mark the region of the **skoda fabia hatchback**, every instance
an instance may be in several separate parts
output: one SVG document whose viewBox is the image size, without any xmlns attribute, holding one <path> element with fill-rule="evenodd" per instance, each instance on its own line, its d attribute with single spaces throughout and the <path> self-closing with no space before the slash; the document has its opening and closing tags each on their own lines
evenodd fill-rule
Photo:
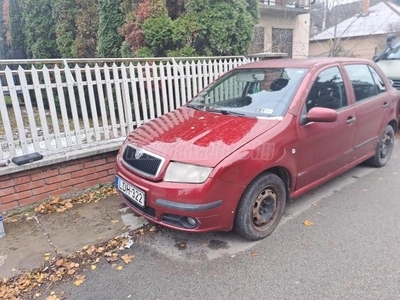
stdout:
<svg viewBox="0 0 400 300">
<path fill-rule="evenodd" d="M 392 153 L 397 125 L 398 94 L 373 61 L 358 59 L 336 59 L 297 60 L 285 59 L 260 62 L 243 65 L 225 74 L 201 92 L 185 106 L 153 120 L 138 128 L 129 135 L 119 151 L 116 164 L 116 184 L 121 196 L 134 212 L 154 222 L 171 228 L 188 231 L 228 231 L 234 229 L 243 236 L 251 240 L 261 239 L 269 235 L 277 226 L 284 211 L 286 201 L 304 193 L 364 161 L 378 167 L 386 165 Z"/>
</svg>

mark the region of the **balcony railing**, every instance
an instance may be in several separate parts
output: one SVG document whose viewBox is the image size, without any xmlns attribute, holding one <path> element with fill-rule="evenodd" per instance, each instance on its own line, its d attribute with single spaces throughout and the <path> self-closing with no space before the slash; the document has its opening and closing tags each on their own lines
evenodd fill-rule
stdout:
<svg viewBox="0 0 400 300">
<path fill-rule="evenodd" d="M 310 0 L 259 0 L 260 3 L 269 6 L 271 6 L 271 8 L 277 8 L 288 9 L 286 8 L 294 9 L 298 9 L 309 10 L 310 6 Z"/>
</svg>

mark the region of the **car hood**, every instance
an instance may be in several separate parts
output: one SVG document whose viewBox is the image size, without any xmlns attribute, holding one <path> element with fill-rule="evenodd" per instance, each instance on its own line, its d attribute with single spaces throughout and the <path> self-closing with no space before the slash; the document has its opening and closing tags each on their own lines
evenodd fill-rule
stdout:
<svg viewBox="0 0 400 300">
<path fill-rule="evenodd" d="M 176 110 L 151 121 L 133 131 L 128 138 L 128 142 L 134 145 L 164 157 L 168 160 L 177 161 L 213 167 L 230 154 L 262 133 L 273 127 L 281 121 L 274 119 L 263 119 L 251 118 L 201 111 L 185 107 L 182 107 Z"/>
</svg>

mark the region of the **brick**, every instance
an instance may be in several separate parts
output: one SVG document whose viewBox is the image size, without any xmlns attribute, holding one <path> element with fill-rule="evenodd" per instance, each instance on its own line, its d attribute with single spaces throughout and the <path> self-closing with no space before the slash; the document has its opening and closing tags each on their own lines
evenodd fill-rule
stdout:
<svg viewBox="0 0 400 300">
<path fill-rule="evenodd" d="M 114 169 L 115 163 L 109 163 L 99 166 L 95 167 L 95 171 L 98 172 L 105 170 Z"/>
<path fill-rule="evenodd" d="M 14 193 L 7 196 L 4 196 L 0 198 L 0 203 L 5 204 L 21 199 L 26 198 L 32 195 L 31 191 L 30 190 L 19 193 Z"/>
<path fill-rule="evenodd" d="M 18 200 L 19 206 L 23 206 L 28 205 L 34 203 L 43 201 L 49 198 L 47 195 L 48 194 L 39 194 L 41 195 L 32 196 L 24 199 Z"/>
<path fill-rule="evenodd" d="M 8 174 L 0 176 L 0 182 L 5 181 L 13 179 L 12 178 L 11 174 Z"/>
<path fill-rule="evenodd" d="M 86 180 L 89 181 L 96 179 L 98 179 L 102 177 L 104 177 L 108 175 L 107 171 L 103 171 L 103 172 L 94 173 L 86 176 Z"/>
<path fill-rule="evenodd" d="M 106 163 L 107 162 L 105 158 L 101 159 L 96 159 L 92 161 L 86 162 L 85 161 L 84 166 L 85 168 L 89 168 L 101 165 Z"/>
<path fill-rule="evenodd" d="M 108 174 L 111 175 L 115 176 L 115 168 L 108 170 Z"/>
<path fill-rule="evenodd" d="M 67 180 L 71 179 L 71 175 L 69 172 L 68 174 L 60 175 L 44 179 L 46 184 L 51 184 L 63 181 L 67 181 Z"/>
<path fill-rule="evenodd" d="M 42 187 L 44 185 L 44 181 L 42 180 L 38 180 L 40 181 L 36 181 L 21 185 L 15 187 L 15 189 L 17 192 L 21 192 L 26 190 L 30 190 Z"/>
<path fill-rule="evenodd" d="M 86 168 L 82 170 L 74 172 L 71 173 L 71 177 L 73 178 L 77 178 L 85 176 L 89 174 L 91 174 L 95 172 L 95 167 L 91 167 L 93 168 Z"/>
<path fill-rule="evenodd" d="M 31 176 L 29 175 L 24 175 L 26 176 L 21 176 L 13 179 L 12 181 L 15 186 L 26 183 L 31 181 Z"/>
<path fill-rule="evenodd" d="M 9 188 L 0 189 L 0 197 L 6 196 L 12 194 L 16 192 L 16 189 L 13 187 L 7 187 Z"/>
<path fill-rule="evenodd" d="M 116 157 L 117 153 L 115 153 L 115 156 L 107 157 L 107 162 L 110 163 L 112 162 L 113 163 L 117 162 L 116 161 Z"/>
<path fill-rule="evenodd" d="M 53 191 L 60 188 L 60 183 L 55 183 L 53 184 L 47 184 L 41 187 L 33 189 L 32 191 L 32 195 L 38 195 L 46 193 L 50 193 L 48 192 Z"/>
<path fill-rule="evenodd" d="M 56 190 L 49 192 L 49 196 L 52 197 L 56 197 L 68 194 L 73 192 L 76 190 L 73 187 L 69 186 L 65 188 L 60 188 Z"/>
<path fill-rule="evenodd" d="M 0 204 L 0 212 L 3 212 L 8 211 L 14 209 L 18 207 L 18 202 L 16 201 L 14 202 L 13 202 L 5 204 Z"/>
<path fill-rule="evenodd" d="M 67 181 L 65 181 L 60 183 L 61 188 L 70 187 L 72 187 L 85 181 L 86 180 L 85 177 L 80 177 L 78 178 L 71 179 Z"/>
<path fill-rule="evenodd" d="M 14 178 L 18 177 L 25 176 L 37 173 L 38 171 L 38 169 L 31 169 L 29 170 L 24 171 L 17 173 L 16 172 L 13 176 Z"/>
<path fill-rule="evenodd" d="M 7 178 L 1 179 L 0 177 L 0 189 L 3 189 L 14 186 L 13 182 L 11 178 Z M 4 177 L 6 177 L 5 175 Z"/>
<path fill-rule="evenodd" d="M 86 181 L 80 184 L 76 185 L 75 184 L 75 188 L 79 190 L 84 189 L 91 187 L 97 186 L 99 184 L 99 180 L 98 179 L 94 179 L 96 180 Z"/>
<path fill-rule="evenodd" d="M 31 175 L 32 181 L 35 181 L 51 177 L 57 176 L 59 173 L 58 169 L 54 169 L 52 170 L 46 171 L 42 170 L 42 172 Z"/>
<path fill-rule="evenodd" d="M 79 163 L 79 164 L 72 165 L 60 168 L 59 170 L 59 174 L 71 173 L 72 172 L 80 170 L 83 170 L 84 166 L 83 168 L 83 163 Z"/>
<path fill-rule="evenodd" d="M 103 177 L 99 179 L 99 182 L 102 183 L 111 183 L 115 181 L 115 176 L 113 175 L 109 175 L 104 177 Z"/>
</svg>

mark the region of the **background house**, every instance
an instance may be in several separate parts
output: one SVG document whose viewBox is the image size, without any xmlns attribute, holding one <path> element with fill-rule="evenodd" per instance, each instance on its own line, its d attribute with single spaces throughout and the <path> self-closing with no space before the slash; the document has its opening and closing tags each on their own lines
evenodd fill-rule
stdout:
<svg viewBox="0 0 400 300">
<path fill-rule="evenodd" d="M 400 33 L 400 6 L 388 1 L 383 1 L 375 5 L 370 7 L 370 0 L 364 0 L 361 11 L 352 17 L 340 22 L 324 31 L 316 35 L 310 39 L 309 56 L 351 56 L 372 59 L 374 55 L 384 49 L 386 45 L 386 38 L 389 33 Z"/>
<path fill-rule="evenodd" d="M 260 20 L 255 29 L 254 37 L 249 49 L 249 54 L 262 53 L 287 53 L 288 57 L 308 57 L 308 47 L 310 20 L 310 0 L 298 0 L 294 1 L 286 0 L 260 0 Z"/>
</svg>

